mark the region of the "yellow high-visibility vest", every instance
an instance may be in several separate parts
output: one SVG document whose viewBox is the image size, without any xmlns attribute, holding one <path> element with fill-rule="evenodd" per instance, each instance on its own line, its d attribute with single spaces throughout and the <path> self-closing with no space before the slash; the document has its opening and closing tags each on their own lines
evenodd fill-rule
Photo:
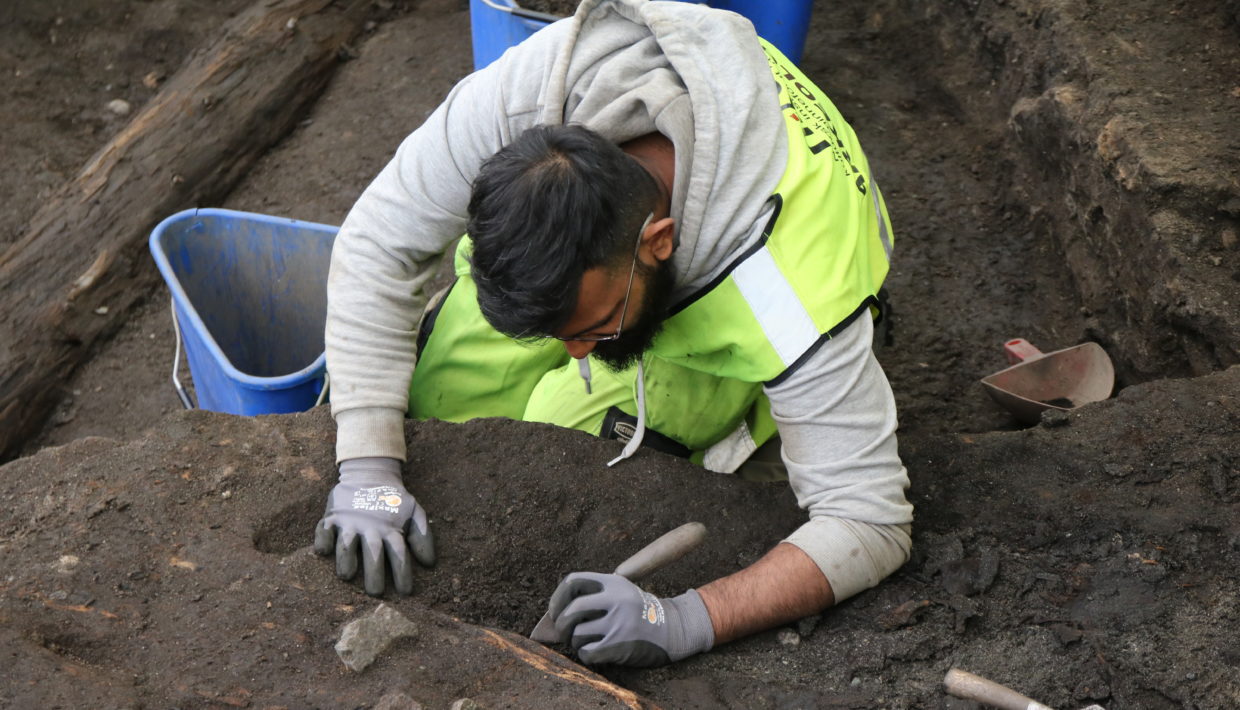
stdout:
<svg viewBox="0 0 1240 710">
<path fill-rule="evenodd" d="M 824 342 L 864 313 L 878 318 L 878 291 L 887 273 L 892 241 L 885 207 L 855 133 L 827 97 L 775 48 L 763 42 L 778 92 L 788 138 L 787 166 L 771 198 L 776 205 L 761 240 L 736 258 L 710 285 L 676 305 L 645 359 L 648 426 L 695 451 L 694 459 L 718 470 L 732 470 L 776 431 L 762 387 L 787 377 Z M 434 333 L 419 356 L 410 389 L 410 416 L 458 421 L 493 415 L 522 419 L 532 393 L 547 372 L 564 370 L 569 377 L 576 372 L 560 342 L 516 343 L 490 328 L 479 311 L 468 263 L 469 239 L 463 239 L 456 258 L 457 281 L 434 321 Z M 584 414 L 595 405 L 581 387 L 567 387 L 563 402 L 556 401 L 557 421 L 594 421 Z M 637 387 L 635 372 L 602 373 L 623 388 Z M 632 415 L 632 402 L 617 405 Z"/>
<path fill-rule="evenodd" d="M 762 43 L 777 85 L 788 138 L 788 164 L 772 198 L 777 205 L 760 241 L 735 259 L 714 282 L 676 307 L 653 346 L 653 354 L 687 368 L 747 382 L 777 383 L 827 339 L 869 310 L 877 318 L 878 292 L 887 273 L 892 242 L 885 206 L 855 133 L 825 95 L 773 46 Z"/>
</svg>

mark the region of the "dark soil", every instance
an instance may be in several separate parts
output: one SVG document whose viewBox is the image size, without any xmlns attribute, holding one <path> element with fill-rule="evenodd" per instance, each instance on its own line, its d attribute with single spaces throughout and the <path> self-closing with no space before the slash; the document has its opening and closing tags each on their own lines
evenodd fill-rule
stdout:
<svg viewBox="0 0 1240 710">
<path fill-rule="evenodd" d="M 0 209 L 0 250 L 16 239 L 44 196 L 74 176 L 90 156 L 127 123 L 127 117 L 108 110 L 109 102 L 119 99 L 129 103 L 133 113 L 155 94 L 163 80 L 176 71 L 189 52 L 214 36 L 223 22 L 248 4 L 248 0 L 185 0 L 154 2 L 103 0 L 72 0 L 68 2 L 40 2 L 36 0 L 17 0 L 0 4 L 0 90 L 4 128 L 0 142 L 9 169 L 0 172 L 0 192 L 5 198 Z"/>
<path fill-rule="evenodd" d="M 420 573 L 414 597 L 387 600 L 422 629 L 358 677 L 345 670 L 331 649 L 342 624 L 377 604 L 311 552 L 306 538 L 331 484 L 332 425 L 324 407 L 307 414 L 250 419 L 196 411 L 165 417 L 158 431 L 129 443 L 91 437 L 5 465 L 0 490 L 9 514 L 0 529 L 8 571 L 0 607 L 13 707 L 65 705 L 360 707 L 396 689 L 434 708 L 466 695 L 487 707 L 576 706 L 605 699 L 574 683 L 550 678 L 460 622 L 527 634 L 541 614 L 554 581 L 569 570 L 608 570 L 651 537 L 686 520 L 703 520 L 711 530 L 703 548 L 649 580 L 650 589 L 668 595 L 752 562 L 801 518 L 787 486 L 746 482 L 708 472 L 662 454 L 646 453 L 616 469 L 603 466 L 616 447 L 580 433 L 501 420 L 408 425 L 414 453 L 406 476 L 433 516 L 440 556 L 438 568 Z M 610 679 L 665 707 L 945 707 L 939 681 L 950 664 L 978 670 L 1062 708 L 1102 699 L 1118 707 L 1234 707 L 1240 696 L 1235 626 L 1240 620 L 1240 487 L 1235 479 L 1240 397 L 1239 369 L 1216 375 L 1129 387 L 1117 399 L 1051 418 L 1032 430 L 970 435 L 912 435 L 902 440 L 918 514 L 915 558 L 886 583 L 779 637 L 770 631 L 665 669 L 604 671 Z M 509 644 L 531 647 L 514 635 L 502 635 Z"/>
<path fill-rule="evenodd" d="M 971 707 L 942 694 L 941 677 L 951 665 L 982 673 L 1057 707 L 1230 708 L 1240 706 L 1240 436 L 1240 142 L 1240 54 L 1235 4 L 1105 0 L 1069 5 L 1041 0 L 936 5 L 846 0 L 817 7 L 802 64 L 856 127 L 876 169 L 896 226 L 894 345 L 879 352 L 901 408 L 901 444 L 917 508 L 913 560 L 884 584 L 783 635 L 771 631 L 662 670 L 605 672 L 607 678 L 665 707 Z M 343 624 L 377 604 L 309 551 L 310 533 L 332 478 L 332 426 L 326 412 L 252 419 L 178 410 L 168 378 L 173 348 L 162 290 L 64 388 L 65 402 L 25 457 L 0 468 L 1 621 L 8 662 L 0 703 L 13 707 L 370 707 L 397 690 L 433 709 L 469 696 L 485 707 L 573 707 L 626 701 L 615 689 L 523 641 L 560 574 L 577 568 L 607 570 L 646 540 L 691 518 L 712 528 L 708 546 L 649 580 L 658 593 L 675 593 L 751 562 L 802 519 L 786 489 L 723 478 L 649 452 L 614 470 L 599 465 L 616 447 L 576 433 L 503 421 L 412 424 L 408 485 L 430 511 L 442 558 L 411 599 L 387 599 L 421 628 L 359 676 L 346 671 L 331 649 Z M 73 173 L 125 121 L 103 108 L 115 96 L 140 106 L 148 72 L 169 72 L 243 2 L 18 0 L 0 9 L 0 148 L 12 168 L 0 178 L 0 246 L 18 234 L 45 192 Z M 394 18 L 371 31 L 300 128 L 267 156 L 223 206 L 336 224 L 402 139 L 470 69 L 468 15 L 458 0 L 425 0 L 394 6 Z M 1105 347 L 1118 368 L 1117 397 L 1022 428 L 983 392 L 976 380 L 1005 366 L 1001 344 L 1021 336 L 1047 351 L 1093 339 Z"/>
</svg>

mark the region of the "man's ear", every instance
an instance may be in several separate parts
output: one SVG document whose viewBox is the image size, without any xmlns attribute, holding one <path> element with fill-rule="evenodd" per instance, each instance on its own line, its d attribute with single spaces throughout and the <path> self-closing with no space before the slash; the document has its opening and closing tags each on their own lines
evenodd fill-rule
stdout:
<svg viewBox="0 0 1240 710">
<path fill-rule="evenodd" d="M 662 262 L 670 258 L 674 250 L 675 220 L 670 217 L 666 217 L 652 222 L 647 226 L 642 238 L 643 249 L 648 250 L 655 260 Z"/>
</svg>

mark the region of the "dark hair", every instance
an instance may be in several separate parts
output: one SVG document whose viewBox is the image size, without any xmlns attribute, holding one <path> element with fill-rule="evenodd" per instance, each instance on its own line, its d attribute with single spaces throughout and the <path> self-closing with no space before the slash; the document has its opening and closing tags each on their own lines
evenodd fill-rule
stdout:
<svg viewBox="0 0 1240 710">
<path fill-rule="evenodd" d="M 477 286 L 479 309 L 495 329 L 514 338 L 538 338 L 555 333 L 570 317 L 576 307 L 581 275 L 590 268 L 628 263 L 625 255 L 632 254 L 641 225 L 659 197 L 655 179 L 635 160 L 602 136 L 576 124 L 532 127 L 483 163 L 473 186 L 467 228 L 472 241 L 471 272 Z"/>
</svg>

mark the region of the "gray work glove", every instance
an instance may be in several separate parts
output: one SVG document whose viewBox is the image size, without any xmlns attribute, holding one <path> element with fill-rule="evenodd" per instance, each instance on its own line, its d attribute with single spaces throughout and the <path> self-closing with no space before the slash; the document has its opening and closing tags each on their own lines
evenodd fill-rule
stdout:
<svg viewBox="0 0 1240 710">
<path fill-rule="evenodd" d="M 382 595 L 385 584 L 385 555 L 391 566 L 396 592 L 407 596 L 413 592 L 413 567 L 409 552 L 425 567 L 435 564 L 434 546 L 425 511 L 406 490 L 401 479 L 401 461 L 392 458 L 372 457 L 341 461 L 339 481 L 329 495 L 325 512 L 315 529 L 314 547 L 318 554 L 328 556 L 335 552 L 337 576 L 349 580 L 357 573 L 359 553 L 362 559 L 365 592 L 374 596 Z"/>
<path fill-rule="evenodd" d="M 554 592 L 549 603 L 549 612 L 559 632 L 570 634 L 570 644 L 582 662 L 590 665 L 613 664 L 648 667 L 667 664 L 710 649 L 714 643 L 714 632 L 708 610 L 695 589 L 674 598 L 659 598 L 645 592 L 620 575 L 583 572 L 567 575 Z"/>
</svg>

